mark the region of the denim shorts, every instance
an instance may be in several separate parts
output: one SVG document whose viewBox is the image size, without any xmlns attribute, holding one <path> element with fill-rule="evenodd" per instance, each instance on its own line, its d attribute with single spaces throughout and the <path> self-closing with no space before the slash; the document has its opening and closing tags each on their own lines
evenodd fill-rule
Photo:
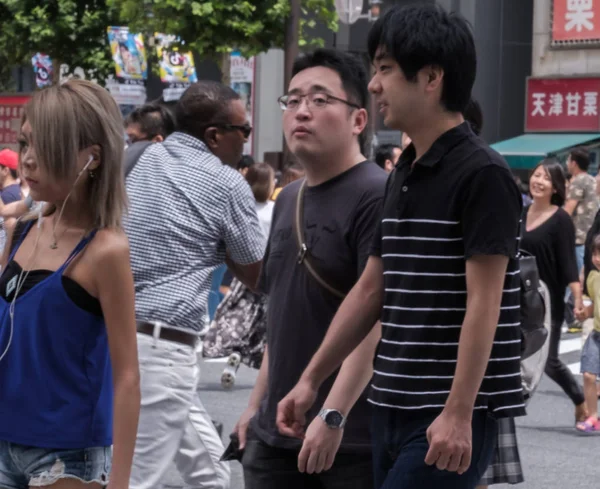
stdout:
<svg viewBox="0 0 600 489">
<path fill-rule="evenodd" d="M 48 486 L 64 478 L 70 478 L 89 483 L 96 482 L 103 486 L 107 486 L 111 469 L 112 447 L 97 447 L 65 450 L 30 447 L 3 441 L 0 441 L 0 489 L 26 489 L 30 487 L 39 487 Z"/>
<path fill-rule="evenodd" d="M 588 337 L 582 350 L 581 365 L 581 372 L 593 374 L 600 375 L 600 332 L 594 330 Z"/>
</svg>

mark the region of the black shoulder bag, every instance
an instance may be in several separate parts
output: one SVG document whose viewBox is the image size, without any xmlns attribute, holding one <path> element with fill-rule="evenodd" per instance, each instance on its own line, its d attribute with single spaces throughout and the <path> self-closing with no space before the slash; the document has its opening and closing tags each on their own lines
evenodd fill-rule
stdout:
<svg viewBox="0 0 600 489">
<path fill-rule="evenodd" d="M 535 256 L 521 250 L 519 254 L 521 294 L 521 304 L 520 313 L 522 340 L 521 351 L 521 359 L 526 359 L 541 349 L 548 337 L 548 332 L 544 324 L 546 309 L 547 305 L 545 303 L 543 294 L 541 290 L 540 278 Z"/>
</svg>

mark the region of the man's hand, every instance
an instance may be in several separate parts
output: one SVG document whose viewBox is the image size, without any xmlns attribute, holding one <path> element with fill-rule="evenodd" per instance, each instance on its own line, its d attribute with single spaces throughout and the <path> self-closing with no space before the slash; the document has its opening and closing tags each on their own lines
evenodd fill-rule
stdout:
<svg viewBox="0 0 600 489">
<path fill-rule="evenodd" d="M 233 430 L 233 433 L 237 433 L 239 440 L 239 446 L 240 450 L 244 448 L 246 444 L 247 436 L 247 432 L 250 421 L 254 416 L 256 414 L 257 408 L 251 407 L 249 405 L 240 417 Z"/>
<path fill-rule="evenodd" d="M 298 468 L 300 472 L 311 474 L 329 470 L 332 466 L 343 436 L 343 429 L 332 429 L 327 427 L 325 423 L 320 417 L 316 417 L 308 427 L 298 459 Z"/>
<path fill-rule="evenodd" d="M 424 462 L 429 465 L 435 464 L 439 470 L 445 470 L 462 474 L 467 471 L 471 463 L 472 449 L 472 420 L 470 416 L 465 416 L 452 414 L 444 410 L 433 422 L 427 431 L 427 438 L 430 446 Z"/>
<path fill-rule="evenodd" d="M 317 396 L 317 390 L 307 382 L 301 379 L 288 395 L 278 403 L 276 422 L 277 428 L 282 435 L 298 438 L 304 438 L 304 428 L 306 424 L 306 412 L 311 408 L 315 401 Z"/>
</svg>

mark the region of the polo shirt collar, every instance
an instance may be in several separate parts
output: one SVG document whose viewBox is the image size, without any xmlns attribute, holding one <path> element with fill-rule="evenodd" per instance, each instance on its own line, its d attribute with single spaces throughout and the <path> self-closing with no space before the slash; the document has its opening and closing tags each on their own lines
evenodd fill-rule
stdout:
<svg viewBox="0 0 600 489">
<path fill-rule="evenodd" d="M 430 149 L 414 164 L 432 168 L 437 165 L 450 150 L 465 138 L 474 134 L 470 125 L 467 121 L 465 121 L 442 134 L 433 144 Z M 416 151 L 412 142 L 402 153 L 399 161 L 399 165 L 411 165 L 416 157 Z"/>
</svg>

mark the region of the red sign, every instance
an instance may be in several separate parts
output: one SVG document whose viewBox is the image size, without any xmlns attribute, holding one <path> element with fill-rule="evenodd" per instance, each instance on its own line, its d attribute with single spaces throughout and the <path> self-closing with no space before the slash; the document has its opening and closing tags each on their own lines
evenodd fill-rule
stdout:
<svg viewBox="0 0 600 489">
<path fill-rule="evenodd" d="M 5 146 L 12 146 L 16 150 L 17 138 L 20 128 L 21 117 L 23 112 L 23 107 L 29 99 L 29 96 L 24 96 L 0 96 L 0 145 Z"/>
<path fill-rule="evenodd" d="M 600 132 L 600 122 L 598 102 L 600 91 L 600 77 L 596 78 L 566 78 L 544 79 L 528 78 L 527 83 L 527 97 L 525 130 L 529 132 Z"/>
<path fill-rule="evenodd" d="M 600 40 L 600 0 L 553 0 L 552 41 L 575 41 Z"/>
</svg>

